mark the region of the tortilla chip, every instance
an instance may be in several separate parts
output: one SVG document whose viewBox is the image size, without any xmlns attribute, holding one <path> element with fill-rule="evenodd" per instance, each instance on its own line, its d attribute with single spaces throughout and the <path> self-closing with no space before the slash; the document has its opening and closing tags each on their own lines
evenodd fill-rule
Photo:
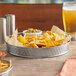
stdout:
<svg viewBox="0 0 76 76">
<path fill-rule="evenodd" d="M 6 37 L 6 42 L 10 44 L 16 46 L 18 46 L 25 47 L 21 44 L 23 43 L 21 43 L 17 40 L 18 30 L 16 28 L 16 30 L 11 37 L 6 36 L 8 37 Z"/>
<path fill-rule="evenodd" d="M 23 47 L 22 43 L 20 43 L 14 36 L 10 38 L 9 39 L 7 42 L 8 43 L 15 46 L 19 46 Z"/>
<path fill-rule="evenodd" d="M 15 47 L 16 46 L 24 47 L 22 43 L 20 43 L 17 39 Z"/>
<path fill-rule="evenodd" d="M 58 41 L 54 41 L 55 46 L 61 45 L 63 41 L 64 40 L 60 40 Z"/>
<path fill-rule="evenodd" d="M 28 41 L 21 35 L 20 34 L 17 38 L 18 41 L 24 44 L 28 43 Z"/>
<path fill-rule="evenodd" d="M 55 41 L 64 40 L 65 39 L 65 35 L 63 34 L 56 34 L 55 37 Z"/>
<path fill-rule="evenodd" d="M 50 39 L 50 35 L 48 33 L 44 33 L 43 36 L 45 38 Z"/>
<path fill-rule="evenodd" d="M 13 37 L 16 39 L 17 39 L 18 32 L 17 28 L 16 30 L 10 38 L 10 36 L 8 37 L 7 35 L 5 40 L 7 43 L 9 39 Z"/>
<path fill-rule="evenodd" d="M 71 40 L 71 35 L 68 35 L 63 42 L 63 44 L 64 44 Z"/>
<path fill-rule="evenodd" d="M 16 29 L 12 36 L 13 37 L 14 36 L 17 40 L 18 30 L 17 29 Z"/>
<path fill-rule="evenodd" d="M 38 47 L 34 42 L 30 42 L 29 46 L 33 48 L 38 48 Z"/>
<path fill-rule="evenodd" d="M 44 40 L 36 40 L 36 42 L 35 42 L 37 46 L 42 47 L 42 46 L 46 46 L 46 41 Z"/>
<path fill-rule="evenodd" d="M 51 30 L 52 31 L 53 31 L 59 34 L 65 34 L 65 32 L 56 26 L 54 24 Z"/>
<path fill-rule="evenodd" d="M 48 39 L 46 47 L 54 47 L 55 45 L 53 41 L 49 40 Z"/>
<path fill-rule="evenodd" d="M 24 39 L 26 39 L 26 32 L 24 35 Z"/>
<path fill-rule="evenodd" d="M 25 48 L 26 47 L 30 47 L 29 44 L 23 44 Z"/>
</svg>

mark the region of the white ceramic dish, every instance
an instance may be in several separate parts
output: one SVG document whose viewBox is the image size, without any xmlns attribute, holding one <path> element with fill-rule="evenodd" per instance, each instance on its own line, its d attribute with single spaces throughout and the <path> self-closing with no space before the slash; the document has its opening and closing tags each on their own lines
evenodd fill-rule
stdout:
<svg viewBox="0 0 76 76">
<path fill-rule="evenodd" d="M 25 33 L 27 34 L 25 35 L 31 36 L 35 36 L 35 35 L 39 36 L 43 33 L 42 32 L 41 30 L 39 33 L 26 33 L 26 32 L 28 30 L 24 30 L 23 33 L 24 35 Z"/>
</svg>

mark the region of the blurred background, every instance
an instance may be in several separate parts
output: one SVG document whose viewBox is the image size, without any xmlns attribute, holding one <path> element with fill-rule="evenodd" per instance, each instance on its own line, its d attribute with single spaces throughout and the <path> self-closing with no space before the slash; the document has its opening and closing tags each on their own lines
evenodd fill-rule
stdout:
<svg viewBox="0 0 76 76">
<path fill-rule="evenodd" d="M 16 16 L 16 29 L 17 27 L 20 32 L 26 29 L 31 28 L 35 28 L 43 30 L 50 30 L 53 25 L 55 25 L 59 27 L 64 30 L 62 15 L 62 6 L 63 2 L 68 1 L 76 1 L 76 0 L 0 0 L 0 17 L 5 17 L 6 14 L 15 14 Z"/>
<path fill-rule="evenodd" d="M 31 3 L 35 4 L 39 4 L 40 3 L 41 4 L 42 3 L 44 4 L 49 3 L 47 4 L 56 3 L 54 4 L 58 3 L 62 3 L 66 1 L 76 1 L 76 0 L 0 0 L 0 3 L 12 3 L 25 4 L 33 4 Z"/>
</svg>

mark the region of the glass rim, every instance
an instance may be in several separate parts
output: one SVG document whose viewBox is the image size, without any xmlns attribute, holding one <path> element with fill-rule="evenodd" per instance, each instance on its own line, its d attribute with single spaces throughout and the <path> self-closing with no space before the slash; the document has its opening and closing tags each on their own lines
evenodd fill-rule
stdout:
<svg viewBox="0 0 76 76">
<path fill-rule="evenodd" d="M 75 5 L 76 3 L 76 1 L 67 1 L 63 2 L 63 5 L 71 5 L 69 4 Z"/>
<path fill-rule="evenodd" d="M 67 2 L 63 2 L 63 6 L 62 9 L 67 10 L 76 10 L 76 1 L 65 1 Z"/>
</svg>

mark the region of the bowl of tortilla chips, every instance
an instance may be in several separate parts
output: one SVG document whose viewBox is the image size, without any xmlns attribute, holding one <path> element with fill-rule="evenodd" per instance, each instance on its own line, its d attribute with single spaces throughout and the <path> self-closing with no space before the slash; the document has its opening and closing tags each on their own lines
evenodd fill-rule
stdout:
<svg viewBox="0 0 76 76">
<path fill-rule="evenodd" d="M 18 35 L 18 31 L 16 30 L 13 34 L 12 36 L 8 37 L 6 37 L 6 39 L 7 51 L 11 54 L 15 55 L 16 56 L 24 57 L 35 58 L 41 58 L 52 57 L 61 55 L 67 53 L 69 50 L 69 45 L 71 38 L 71 36 L 70 35 L 66 35 L 66 33 L 62 30 L 56 26 L 54 25 L 50 31 L 48 30 L 44 32 L 44 33 L 39 36 L 35 35 L 36 36 L 27 36 L 26 34 L 22 34 L 22 33 Z"/>
</svg>

